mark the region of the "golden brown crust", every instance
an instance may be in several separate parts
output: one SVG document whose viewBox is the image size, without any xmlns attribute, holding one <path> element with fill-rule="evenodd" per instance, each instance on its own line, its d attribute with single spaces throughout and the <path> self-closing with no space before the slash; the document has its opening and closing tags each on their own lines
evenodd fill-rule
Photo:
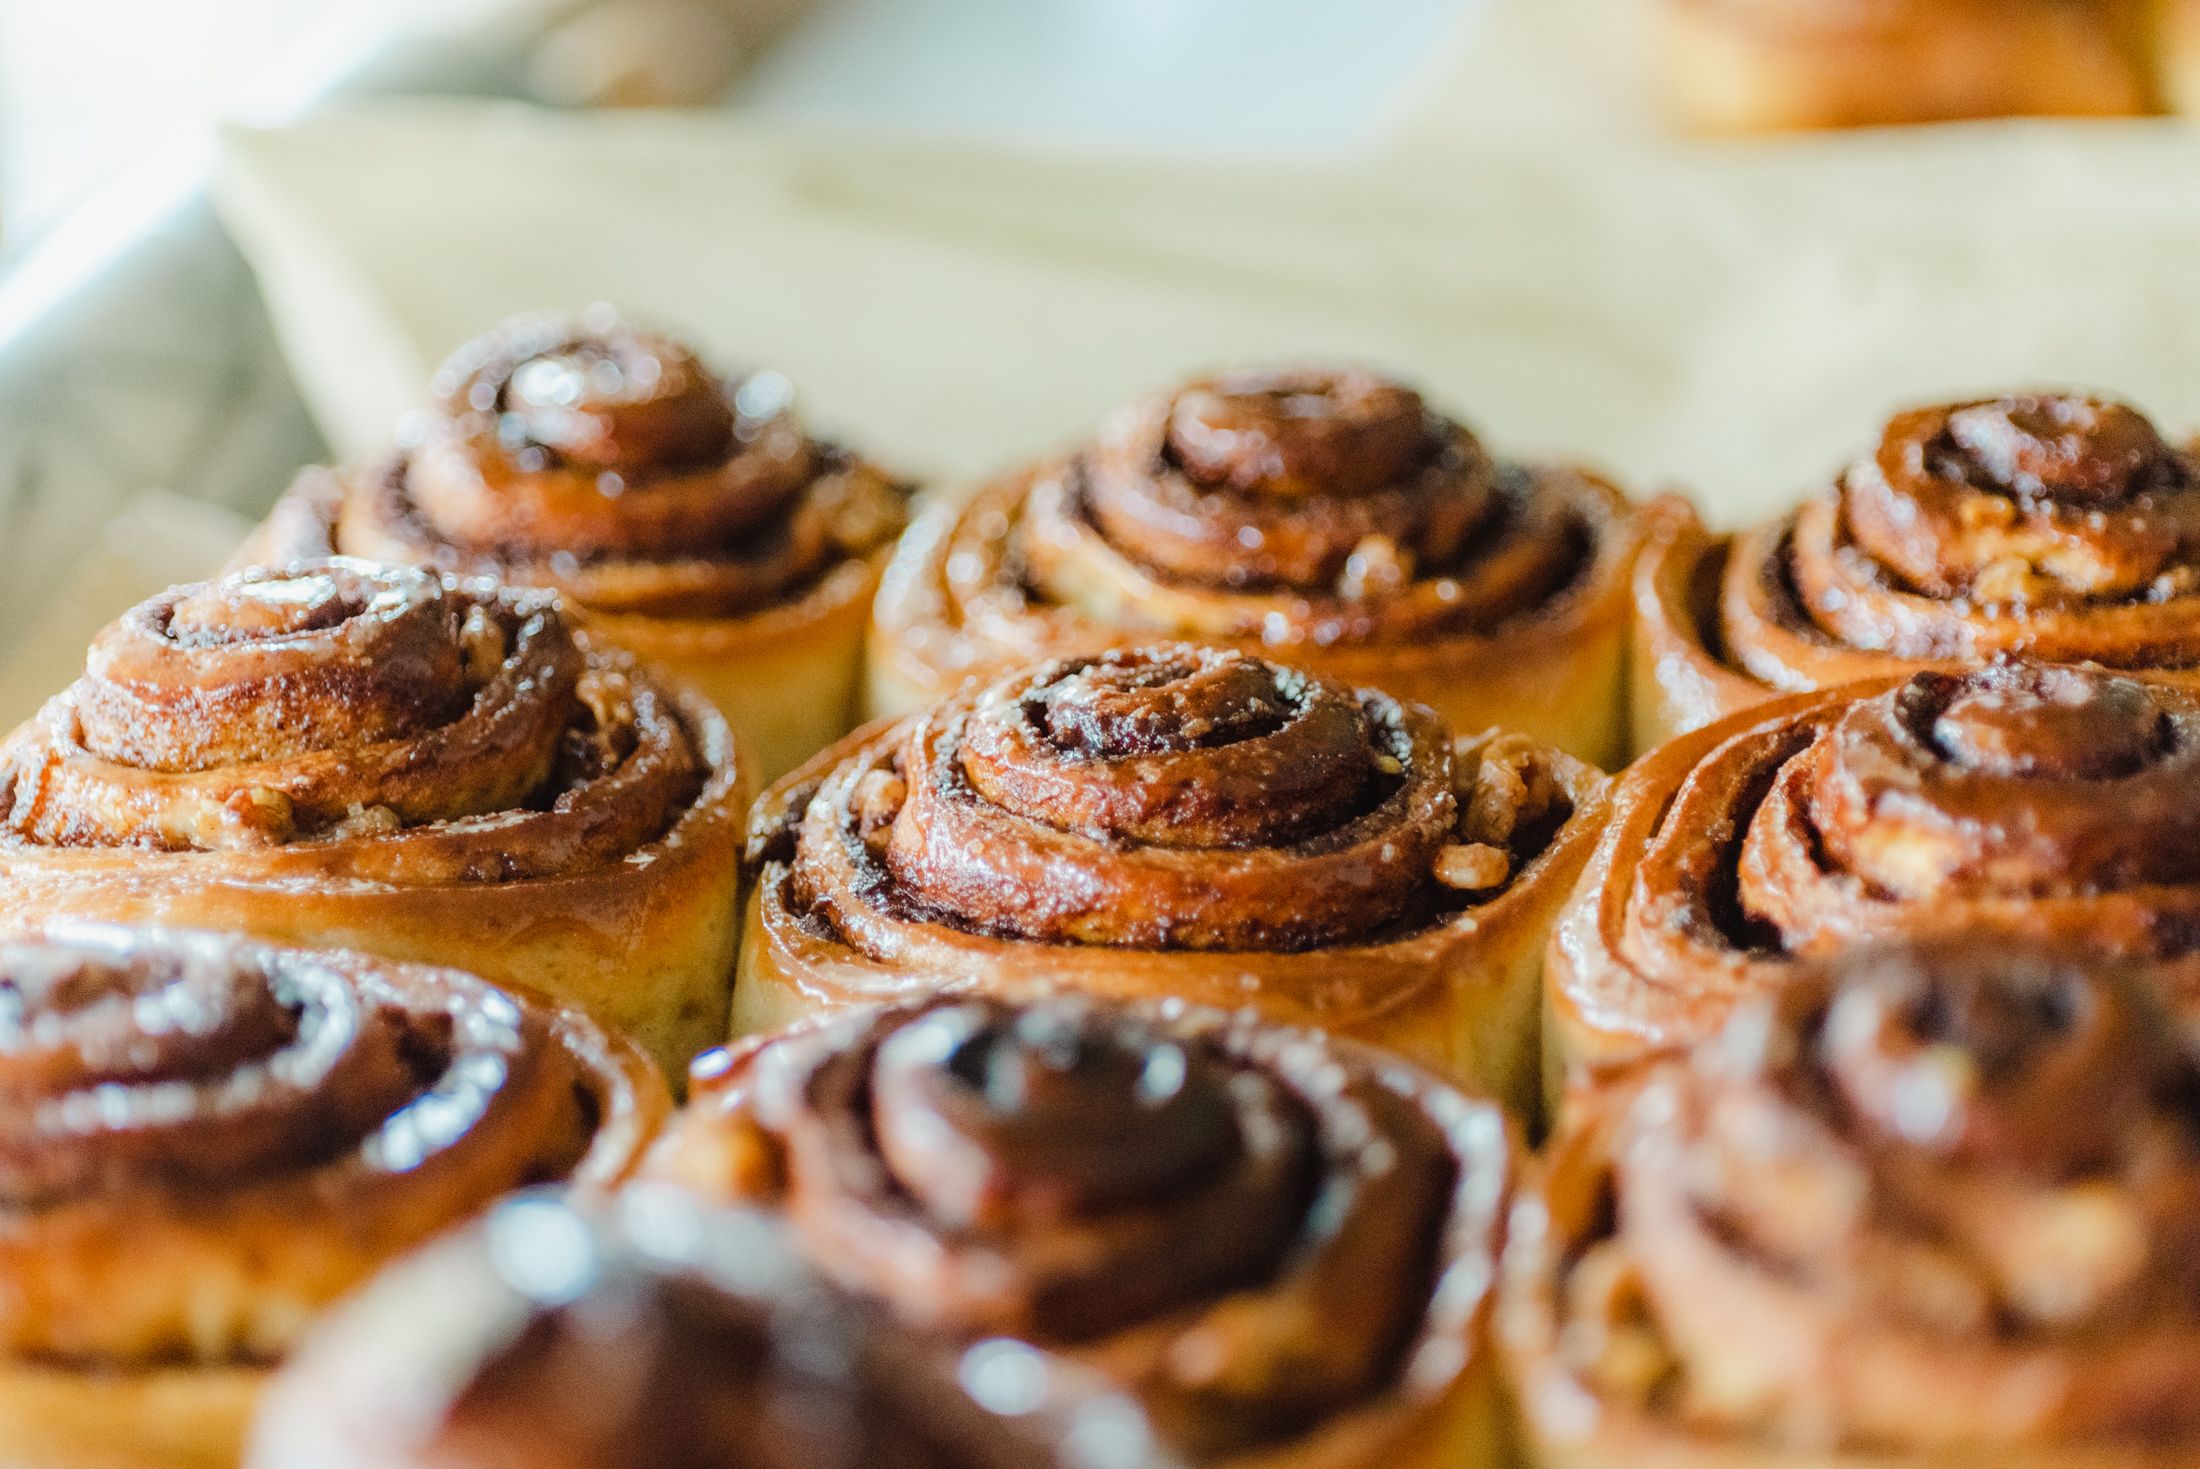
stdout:
<svg viewBox="0 0 2200 1469">
<path fill-rule="evenodd" d="M 2180 1009 L 2200 998 L 2200 886 L 2191 813 L 2200 808 L 2200 705 L 2188 691 L 2073 666 L 1999 662 L 1963 673 L 1927 673 L 1772 701 L 1675 740 L 1637 763 L 1615 786 L 1611 822 L 1553 939 L 1548 975 L 1549 1039 L 1564 1059 L 1602 1065 L 1693 1043 L 1716 1028 L 1736 1003 L 1786 984 L 1799 959 L 1866 938 L 1986 924 L 2039 939 L 2081 937 L 2105 951 L 2149 957 L 2176 983 Z"/>
<path fill-rule="evenodd" d="M 416 570 L 332 561 L 250 573 L 165 594 L 128 614 L 95 643 L 84 677 L 0 746 L 0 885 L 12 927 L 64 916 L 216 928 L 453 964 L 564 996 L 641 1037 L 671 1068 L 722 1036 L 738 918 L 737 850 L 748 773 L 716 713 L 573 638 L 554 598 Z"/>
<path fill-rule="evenodd" d="M 266 1367 L 156 1367 L 139 1371 L 90 1373 L 33 1363 L 16 1363 L 0 1368 L 0 1419 L 9 1425 L 10 1462 L 28 1469 L 235 1469 L 268 1376 Z"/>
<path fill-rule="evenodd" d="M 2171 448 L 2135 409 L 2070 395 L 2027 395 L 1916 410 L 1894 417 L 1874 453 L 1852 465 L 1835 488 L 1780 521 L 1725 539 L 1711 539 L 1679 501 L 1661 506 L 1637 573 L 1635 724 L 1638 741 L 1689 729 L 1762 698 L 1928 668 L 1950 669 L 2005 653 L 2139 671 L 2164 680 L 2200 685 L 2200 467 L 2188 452 Z"/>
<path fill-rule="evenodd" d="M 1167 996 L 1218 1006 L 1254 1005 L 1272 1018 L 1377 1040 L 1532 1110 L 1534 987 L 1543 939 L 1594 838 L 1605 780 L 1580 762 L 1517 735 L 1455 740 L 1427 710 L 1231 652 L 1169 645 L 1059 661 L 1007 675 L 909 719 L 864 729 L 773 787 L 752 817 L 752 853 L 759 863 L 755 920 L 735 995 L 737 1029 L 754 1032 L 809 1014 L 957 986 L 1013 995 L 1049 983 L 1120 997 Z"/>
<path fill-rule="evenodd" d="M 1780 996 L 1756 998 L 1691 1058 L 1579 1100 L 1580 1108 L 1512 1222 L 1499 1338 L 1541 1463 L 1555 1466 L 1999 1464 L 2141 1468 L 2187 1462 L 2194 1433 L 2194 1199 L 2200 1192 L 2200 1061 L 2143 976 L 2119 971 L 2083 948 L 2033 946 L 1987 927 L 1928 943 L 1850 950 L 1829 967 L 1805 966 Z"/>
<path fill-rule="evenodd" d="M 2200 112 L 2200 0 L 2157 0 L 2158 24 L 2156 39 L 2157 72 L 2162 97 L 2171 110 L 2187 113 Z"/>
<path fill-rule="evenodd" d="M 1098 1462 L 1179 1469 L 1146 1427 L 1139 1406 L 1068 1363 L 997 1343 L 963 1355 L 832 1291 L 805 1268 L 768 1220 L 707 1206 L 663 1188 L 637 1188 L 610 1204 L 581 1207 L 542 1194 L 521 1198 L 395 1269 L 342 1310 L 272 1391 L 248 1462 L 271 1469 L 645 1469 L 745 1464 L 772 1469 L 1061 1469 Z"/>
<path fill-rule="evenodd" d="M 1616 488 L 1579 470 L 1497 463 L 1465 428 L 1427 408 L 1413 392 L 1363 371 L 1232 373 L 1133 404 L 1112 417 L 1089 446 L 925 511 L 904 541 L 882 587 L 873 636 L 872 710 L 899 714 L 950 692 L 967 676 L 1152 638 L 1189 638 L 1265 652 L 1327 676 L 1427 703 L 1459 725 L 1475 718 L 1546 738 L 1583 758 L 1610 763 L 1621 753 L 1614 713 L 1626 616 L 1625 569 L 1636 549 L 1633 516 Z"/>
<path fill-rule="evenodd" d="M 810 438 L 794 420 L 786 379 L 768 372 L 723 382 L 682 345 L 605 318 L 519 317 L 459 351 L 437 374 L 434 402 L 398 455 L 352 473 L 307 472 L 237 561 L 275 564 L 338 553 L 559 590 L 597 634 L 701 688 L 752 742 L 773 776 L 846 730 L 853 720 L 863 624 L 888 550 L 905 519 L 906 488 L 855 456 Z"/>
<path fill-rule="evenodd" d="M 1710 534 L 1692 505 L 1678 496 L 1666 495 L 1645 508 L 1645 545 L 1633 572 L 1634 615 L 1629 665 L 1630 748 L 1638 755 L 1653 751 L 1671 739 L 1777 695 L 1727 659 L 1719 639 L 1718 604 L 1731 538 Z"/>
<path fill-rule="evenodd" d="M 1139 1398 L 1166 1438 L 1199 1463 L 1314 1468 L 1482 1463 L 1492 1429 L 1480 1389 L 1483 1317 L 1510 1157 L 1503 1115 L 1369 1049 L 1205 1010 L 1060 997 L 1022 1002 L 948 997 L 867 1012 L 740 1045 L 698 1070 L 697 1099 L 649 1162 L 648 1176 L 773 1211 L 824 1274 L 952 1341 L 1018 1340 L 1089 1366 Z"/>
<path fill-rule="evenodd" d="M 1657 13 L 1662 89 L 1672 116 L 1693 130 L 1720 133 L 1906 124 L 2021 115 L 2116 116 L 2155 110 L 2146 0 L 1659 0 Z"/>
<path fill-rule="evenodd" d="M 267 1364 L 288 1353 L 304 1323 L 394 1257 L 516 1187 L 559 1179 L 602 1188 L 623 1178 L 670 1108 L 663 1078 L 635 1047 L 571 1010 L 461 974 L 340 953 L 276 949 L 223 937 L 78 926 L 0 948 L 0 976 L 11 1004 L 0 1024 L 0 1090 L 9 1102 L 0 1135 L 0 1402 L 9 1405 L 10 1447 L 42 1467 L 234 1463 L 244 1418 Z"/>
</svg>

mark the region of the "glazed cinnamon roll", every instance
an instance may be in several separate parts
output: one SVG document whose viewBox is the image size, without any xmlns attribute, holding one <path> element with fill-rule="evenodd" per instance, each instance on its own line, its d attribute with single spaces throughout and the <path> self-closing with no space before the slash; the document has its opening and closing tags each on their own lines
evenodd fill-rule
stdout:
<svg viewBox="0 0 2200 1469">
<path fill-rule="evenodd" d="M 1632 516 L 1615 488 L 1579 470 L 1497 462 L 1469 430 L 1428 407 L 1414 391 L 1364 370 L 1241 371 L 1194 383 L 1120 410 L 1087 447 L 992 483 L 964 504 L 941 504 L 919 517 L 889 570 L 876 613 L 871 674 L 873 712 L 902 713 L 951 691 L 968 675 L 1140 641 L 1180 638 L 1232 645 L 1428 704 L 1463 728 L 1493 724 L 1543 738 L 1582 758 L 1609 765 L 1622 751 L 1616 711 L 1627 616 L 1625 570 L 1636 548 Z"/>
<path fill-rule="evenodd" d="M 607 1206 L 581 1207 L 543 1195 L 525 1197 L 391 1271 L 337 1315 L 278 1382 L 254 1439 L 253 1469 L 807 1469 L 1177 1469 L 1133 1402 L 1068 1364 L 1001 1341 L 950 1352 L 823 1285 L 763 1218 L 707 1209 L 673 1191 L 638 1188 Z"/>
<path fill-rule="evenodd" d="M 1656 0 L 1661 87 L 1673 117 L 1694 131 L 1732 133 L 1907 124 L 2023 115 L 2118 116 L 2153 111 L 2148 0 Z"/>
<path fill-rule="evenodd" d="M 2147 418 L 2127 406 L 2071 395 L 2033 395 L 1910 411 L 1891 420 L 1875 453 L 1849 467 L 1834 490 L 1774 524 L 1715 540 L 1677 500 L 1656 507 L 1648 547 L 1636 571 L 1635 742 L 1643 749 L 1777 692 L 1819 689 L 1866 677 L 1968 665 L 2005 653 L 2137 671 L 2200 685 L 2200 460 L 2167 444 Z"/>
<path fill-rule="evenodd" d="M 268 1367 L 289 1352 L 304 1323 L 398 1254 L 516 1188 L 555 1180 L 602 1188 L 622 1179 L 670 1105 L 662 1079 L 637 1049 L 574 1011 L 449 970 L 402 965 L 345 953 L 277 949 L 222 937 L 87 926 L 0 946 L 0 1422 L 10 1469 L 232 1469 Z"/>
<path fill-rule="evenodd" d="M 566 997 L 637 1036 L 670 1068 L 723 1037 L 739 916 L 737 865 L 747 771 L 721 718 L 702 700 L 661 687 L 626 660 L 576 640 L 554 595 L 336 559 L 174 589 L 130 611 L 93 643 L 83 677 L 0 745 L 0 929 L 69 916 L 219 929 L 455 965 Z"/>
<path fill-rule="evenodd" d="M 2037 947 L 1984 929 L 1930 943 L 1850 950 L 1828 967 L 1806 966 L 1779 995 L 1755 998 L 1690 1059 L 1661 1065 L 1640 1085 L 1588 1096 L 1513 1220 L 1499 1334 L 1539 1462 L 1545 1469 L 1996 1464 L 2026 1469 L 2134 1469 L 2192 1463 L 2200 1427 L 2200 1058 L 2147 983 L 2083 948 Z"/>
<path fill-rule="evenodd" d="M 906 488 L 875 467 L 801 429 L 787 379 L 769 370 L 725 381 L 681 344 L 597 313 L 575 320 L 539 315 L 516 318 L 459 351 L 435 376 L 433 401 L 396 454 L 359 472 L 308 471 L 238 561 L 276 563 L 339 553 L 560 590 L 595 634 L 694 686 L 714 701 L 774 777 L 854 724 L 862 640 L 881 565 L 905 518 Z"/>
<path fill-rule="evenodd" d="M 1368 1047 L 1178 1005 L 1058 997 L 1027 1002 L 943 997 L 865 1012 L 747 1043 L 698 1063 L 695 1101 L 647 1162 L 645 1176 L 777 1213 L 820 1271 L 911 1324 L 955 1342 L 1021 1342 L 1093 1368 L 1138 1398 L 1164 1439 L 1194 1462 L 1318 1469 L 1492 1464 L 1498 1430 L 1481 1336 L 1511 1143 L 1503 1115 Z"/>
<path fill-rule="evenodd" d="M 736 1031 L 758 1032 L 806 1015 L 954 986 L 1014 995 L 1042 985 L 1258 1010 L 1388 1045 L 1525 1109 L 1534 1105 L 1536 987 L 1544 938 L 1593 841 L 1605 779 L 1578 761 L 1518 735 L 1455 736 L 1430 710 L 1231 651 L 1169 645 L 1057 661 L 1010 674 L 909 718 L 860 731 L 772 788 L 752 816 L 750 856 L 759 874 L 735 1001 Z"/>
<path fill-rule="evenodd" d="M 2069 941 L 2152 961 L 2180 1011 L 2200 1006 L 2200 696 L 2097 669 L 2003 661 L 1961 674 L 1930 672 L 1766 704 L 1679 739 L 1637 763 L 1615 788 L 1612 819 L 1551 948 L 1549 1038 L 1566 1058 L 1597 1064 L 1691 1044 L 1716 1028 L 1739 1001 L 1785 986 L 1799 960 L 1875 937 L 1986 925 L 2032 942 Z"/>
</svg>

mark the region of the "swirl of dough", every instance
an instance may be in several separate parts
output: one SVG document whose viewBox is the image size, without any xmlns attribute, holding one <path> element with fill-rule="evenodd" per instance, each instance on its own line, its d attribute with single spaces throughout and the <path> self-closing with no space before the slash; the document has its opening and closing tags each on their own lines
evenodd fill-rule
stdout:
<svg viewBox="0 0 2200 1469">
<path fill-rule="evenodd" d="M 2200 707 L 2190 692 L 2094 668 L 2003 660 L 1961 673 L 1924 672 L 1758 706 L 1682 738 L 1640 763 L 1615 792 L 1615 819 L 1553 946 L 1553 1011 L 1562 1048 L 1579 1061 L 1624 1060 L 1640 1050 L 1688 1045 L 1717 1027 L 1737 1001 L 1782 987 L 1798 961 L 1873 938 L 1983 925 L 2044 940 L 2083 941 L 2153 962 L 2180 1010 L 2200 1000 Z"/>
<path fill-rule="evenodd" d="M 1310 1454 L 1335 1426 L 1372 1407 L 1399 1433 L 1464 1373 L 1478 1272 L 1490 1268 L 1489 1203 L 1503 1192 L 1507 1134 L 1497 1112 L 1359 1047 L 1197 1010 L 1060 998 L 1027 1002 L 951 998 L 863 1013 L 708 1059 L 697 1071 L 697 1102 L 651 1160 L 650 1173 L 710 1197 L 742 1198 L 778 1212 L 822 1272 L 953 1340 L 1016 1339 L 1094 1366 L 1140 1397 L 1169 1438 L 1204 1460 L 1296 1445 Z"/>
<path fill-rule="evenodd" d="M 1799 968 L 1786 990 L 1746 1003 L 1717 1037 L 1639 1083 L 1587 1096 L 1554 1157 L 1542 1199 L 1519 1215 L 1505 1331 L 1532 1402 L 1552 1404 L 1563 1381 L 1597 1407 L 1542 1427 L 1561 1438 L 1600 1433 L 1709 1452 L 1738 1445 L 1994 1456 L 1998 1462 L 2138 1464 L 2181 1463 L 2200 1427 L 2193 1376 L 2200 1352 L 2200 1056 L 2158 1000 L 2159 983 L 2082 947 L 2039 947 L 1984 929 L 1861 949 Z"/>
<path fill-rule="evenodd" d="M 163 593 L 128 613 L 94 642 L 82 677 L 0 745 L 0 928 L 12 930 L 63 917 L 213 929 L 451 965 L 570 998 L 648 1042 L 669 1067 L 720 1039 L 738 918 L 738 844 L 750 773 L 721 718 L 698 699 L 576 634 L 555 594 L 340 558 L 255 569 Z"/>
<path fill-rule="evenodd" d="M 304 1321 L 403 1250 L 515 1188 L 556 1178 L 607 1185 L 623 1174 L 669 1104 L 662 1081 L 636 1050 L 575 1013 L 454 971 L 395 964 L 352 954 L 281 949 L 212 936 L 88 926 L 0 946 L 0 1350 L 15 1360 L 123 1371 L 182 1360 L 212 1365 L 264 1363 L 286 1352 Z"/>
<path fill-rule="evenodd" d="M 1584 472 L 1498 462 L 1468 429 L 1433 410 L 1411 389 L 1362 368 L 1237 370 L 1152 396 L 1114 413 L 1088 445 L 921 516 L 883 584 L 874 639 L 874 707 L 897 712 L 951 691 L 965 676 L 1152 639 L 1189 638 L 1265 652 L 1353 684 L 1372 684 L 1462 716 L 1469 707 L 1594 759 L 1608 759 L 1614 659 L 1624 617 L 1624 566 L 1633 556 L 1632 519 L 1616 490 Z"/>
<path fill-rule="evenodd" d="M 1778 521 L 1718 540 L 1677 500 L 1653 510 L 1647 550 L 1636 571 L 1636 729 L 1643 747 L 1783 691 L 1807 691 L 1928 668 L 1953 670 L 2004 655 L 2101 666 L 2191 685 L 2200 680 L 2200 466 L 2133 407 L 2077 394 L 2030 394 L 1908 411 L 1890 420 L 1875 451 L 1852 464 L 1834 488 Z"/>
</svg>

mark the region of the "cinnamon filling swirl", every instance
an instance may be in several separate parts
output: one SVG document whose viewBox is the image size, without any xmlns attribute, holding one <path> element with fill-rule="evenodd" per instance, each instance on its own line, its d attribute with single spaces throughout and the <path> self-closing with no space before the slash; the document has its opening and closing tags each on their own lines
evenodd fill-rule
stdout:
<svg viewBox="0 0 2200 1469">
<path fill-rule="evenodd" d="M 459 973 L 198 936 L 88 928 L 0 947 L 0 1352 L 38 1362 L 108 1370 L 174 1363 L 260 1363 L 282 1354 L 308 1317 L 398 1251 L 515 1187 L 554 1179 L 611 1183 L 628 1165 L 666 1107 L 662 1085 L 632 1051 L 580 1018 Z"/>
<path fill-rule="evenodd" d="M 1486 629 L 1544 602 L 1580 575 L 1592 557 L 1598 524 L 1572 480 L 1498 465 L 1468 430 L 1431 411 L 1414 391 L 1364 371 L 1248 370 L 1224 375 L 1127 408 L 1110 420 L 1091 448 L 1032 480 L 1017 530 L 986 559 L 1001 558 L 987 579 L 1015 580 L 1029 599 L 1166 633 L 1326 645 L 1429 631 Z"/>
<path fill-rule="evenodd" d="M 827 1274 L 910 1320 L 962 1340 L 1006 1336 L 1093 1366 L 1139 1396 L 1170 1439 L 1206 1458 L 1290 1441 L 1353 1409 L 1459 1373 L 1460 1325 L 1473 1311 L 1493 1201 L 1503 1191 L 1504 1129 L 1494 1111 L 1339 1044 L 1201 1012 L 1060 999 L 1031 1003 L 948 999 L 881 1011 L 750 1047 L 698 1069 L 699 1102 L 652 1161 L 651 1172 L 711 1195 L 753 1198 L 782 1212 L 805 1250 Z"/>
<path fill-rule="evenodd" d="M 994 682 L 891 730 L 812 782 L 777 792 L 758 809 L 752 856 L 786 862 L 789 903 L 860 947 L 879 924 L 928 923 L 1024 941 L 1132 948 L 1293 952 L 1399 933 L 1496 890 L 1548 841 L 1571 807 L 1550 765 L 1527 742 L 1505 738 L 1459 748 L 1429 711 L 1233 652 L 1167 645 L 1056 662 Z"/>
<path fill-rule="evenodd" d="M 2200 566 L 2200 478 L 2189 455 L 2168 445 L 2147 418 L 2128 406 L 2075 395 L 2026 395 L 1907 412 L 1891 421 L 1875 454 L 1851 467 L 1833 496 L 1811 501 L 1788 522 L 1738 537 L 1725 571 L 1720 630 L 1729 653 L 1749 674 L 1778 689 L 1815 688 L 1906 662 L 1975 661 L 2006 653 L 2132 669 L 2183 668 L 2200 661 L 2200 626 L 2191 613 Z"/>
<path fill-rule="evenodd" d="M 723 381 L 683 345 L 598 313 L 579 320 L 522 316 L 462 349 L 436 375 L 434 404 L 408 448 L 342 507 L 339 540 L 347 552 L 556 587 L 596 612 L 695 618 L 736 616 L 794 598 L 850 558 L 868 556 L 901 528 L 905 490 L 871 467 L 802 431 L 786 378 L 768 371 Z"/>
<path fill-rule="evenodd" d="M 1898 683 L 1799 698 L 1733 717 L 1654 754 L 1619 788 L 1617 818 L 1561 931 L 1559 991 L 1580 1023 L 1653 1046 L 1686 1042 L 1715 1027 L 1736 1000 L 1783 985 L 1795 957 L 1828 953 L 1862 939 L 1992 922 L 2011 932 L 2092 942 L 2106 951 L 2151 958 L 2180 1008 L 2200 996 L 2200 715 L 2192 694 L 2099 669 L 2001 660 L 1967 673 L 1922 672 Z"/>
<path fill-rule="evenodd" d="M 1528 1215 L 1507 1334 L 1527 1349 L 1531 1374 L 1563 1373 L 1613 1411 L 1688 1433 L 1813 1448 L 1973 1452 L 2116 1445 L 2168 1454 L 2200 1429 L 2193 1378 L 2200 1355 L 2200 1058 L 2154 997 L 2157 987 L 2078 948 L 2037 949 L 1990 929 L 1931 943 L 1856 950 L 1747 1007 L 1690 1061 L 1661 1068 L 1635 1099 L 1609 1098 L 1555 1161 L 1544 1215 Z"/>
<path fill-rule="evenodd" d="M 30 846 L 224 852 L 243 865 L 301 865 L 367 879 L 481 881 L 550 876 L 611 862 L 669 830 L 704 785 L 708 767 L 680 710 L 621 661 L 583 650 L 552 597 L 454 581 L 436 573 L 338 559 L 252 572 L 167 593 L 133 610 L 95 641 L 82 678 L 0 748 L 0 840 Z"/>
</svg>

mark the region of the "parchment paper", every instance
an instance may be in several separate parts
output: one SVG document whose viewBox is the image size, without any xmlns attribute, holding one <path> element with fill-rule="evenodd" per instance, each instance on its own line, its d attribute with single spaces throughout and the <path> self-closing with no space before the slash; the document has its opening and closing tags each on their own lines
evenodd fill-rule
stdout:
<svg viewBox="0 0 2200 1469">
<path fill-rule="evenodd" d="M 2176 124 L 2001 124 L 1746 145 L 1689 145 L 1639 138 L 1423 133 L 1385 159 L 1308 171 L 1235 162 L 1082 158 L 762 133 L 725 118 L 667 115 L 577 119 L 474 106 L 413 106 L 338 117 L 289 132 L 232 135 L 223 192 L 227 216 L 258 267 L 294 366 L 334 441 L 356 454 L 379 446 L 447 348 L 511 310 L 609 300 L 697 336 L 727 361 L 778 364 L 802 386 L 814 419 L 916 469 L 956 483 L 1076 433 L 1117 400 L 1194 368 L 1239 359 L 1343 354 L 1395 366 L 1508 450 L 1580 454 L 1642 488 L 1683 483 L 1727 523 L 1763 514 L 1819 484 L 1901 402 L 2037 382 L 2091 385 L 2130 395 L 2182 430 L 2200 423 L 2200 139 Z"/>
<path fill-rule="evenodd" d="M 401 104 L 229 139 L 221 193 L 227 217 L 258 269 L 294 367 L 333 441 L 355 456 L 380 448 L 448 348 L 511 310 L 609 300 L 696 336 L 725 361 L 778 364 L 800 383 L 813 419 L 951 487 L 1080 432 L 1117 400 L 1201 366 L 1246 359 L 1350 355 L 1398 368 L 1509 451 L 1582 455 L 1642 489 L 1684 484 L 1727 524 L 1765 514 L 1817 486 L 1901 402 L 2031 383 L 2085 384 L 2132 396 L 2182 432 L 2200 424 L 2200 137 L 2177 124 L 2005 124 L 1726 146 L 1682 145 L 1622 127 L 1540 121 L 1504 99 L 1541 88 L 1532 44 L 1474 49 L 1519 58 L 1517 72 L 1461 71 L 1440 85 L 1386 157 L 1304 170 L 1228 159 L 1130 159 L 773 133 L 711 115 L 568 116 L 473 104 Z M 212 564 L 233 526 L 150 500 L 79 570 L 72 594 L 0 669 L 0 719 L 24 713 L 67 677 L 90 630 L 139 595 Z"/>
</svg>

